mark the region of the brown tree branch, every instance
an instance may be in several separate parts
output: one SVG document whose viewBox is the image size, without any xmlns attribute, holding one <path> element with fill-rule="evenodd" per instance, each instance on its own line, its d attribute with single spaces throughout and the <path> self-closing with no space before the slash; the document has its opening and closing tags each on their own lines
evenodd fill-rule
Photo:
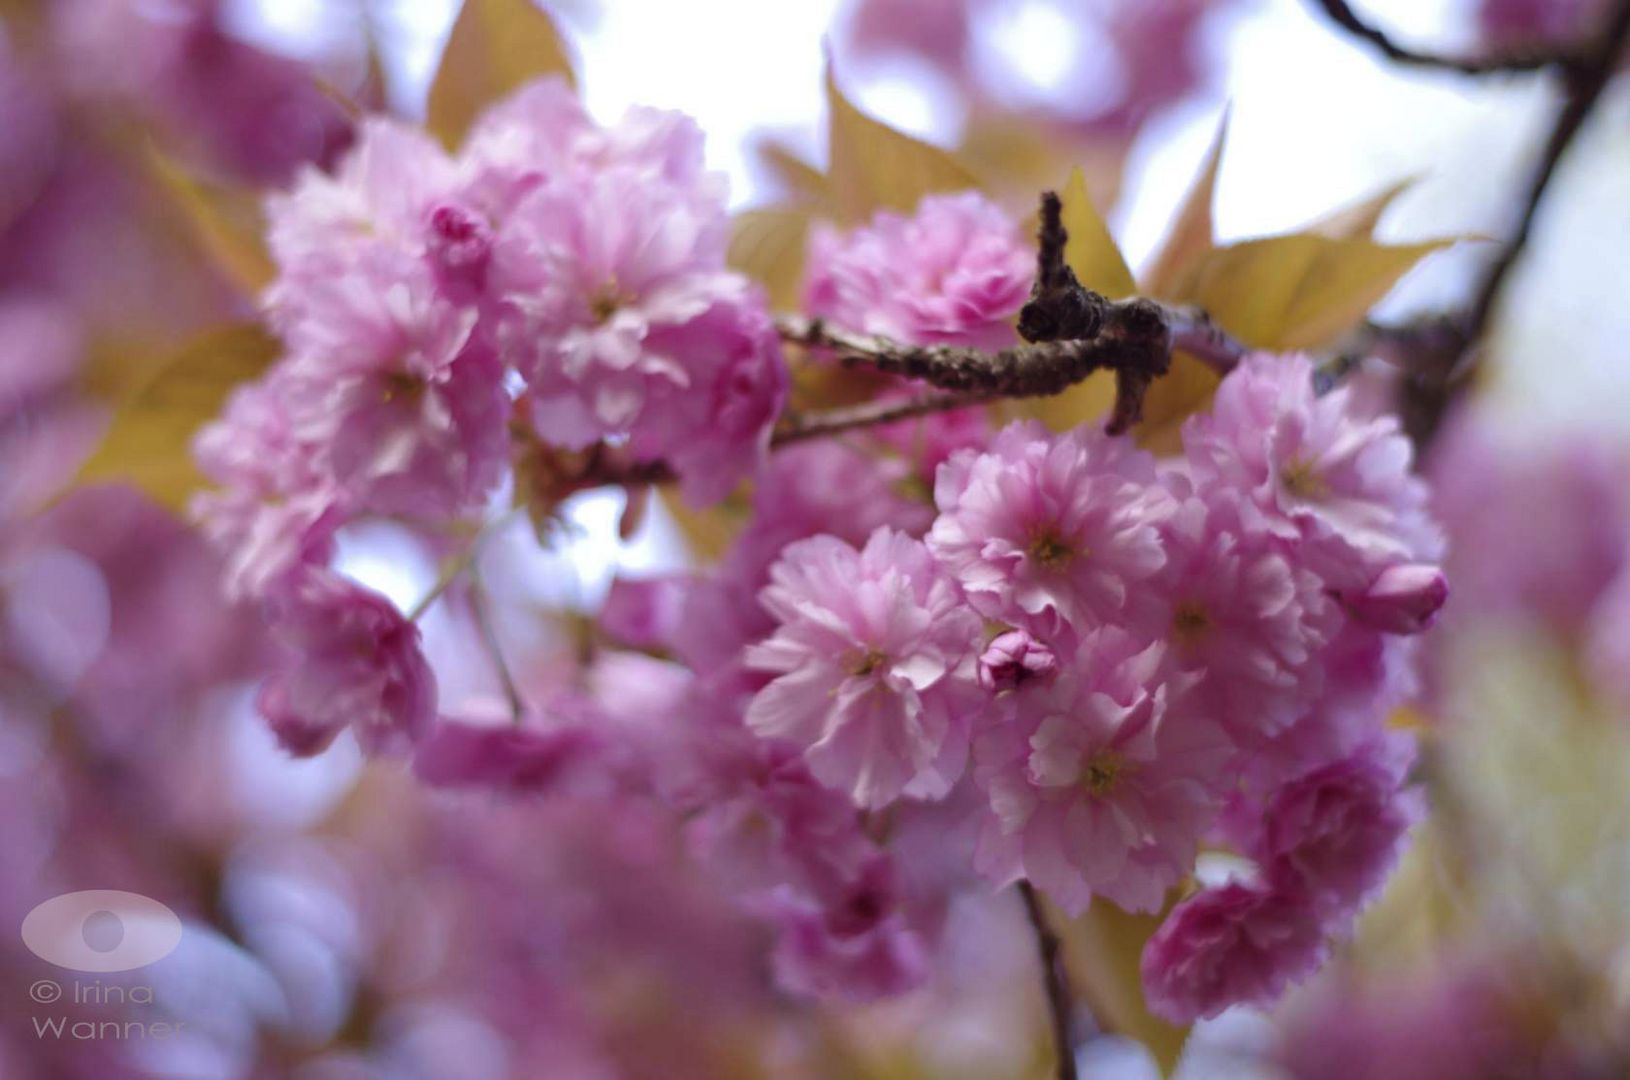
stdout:
<svg viewBox="0 0 1630 1080">
<path fill-rule="evenodd" d="M 1593 41 L 1569 54 L 1575 58 L 1562 66 L 1567 97 L 1555 120 L 1522 203 L 1516 229 L 1487 268 L 1466 311 L 1457 317 L 1435 319 L 1395 328 L 1369 326 L 1373 347 L 1397 363 L 1404 374 L 1399 409 L 1406 431 L 1418 447 L 1426 447 L 1435 436 L 1451 404 L 1473 380 L 1488 328 L 1511 274 L 1525 250 L 1556 172 L 1609 84 L 1630 41 L 1630 0 L 1616 0 Z M 1320 0 L 1328 7 L 1339 0 Z"/>
<path fill-rule="evenodd" d="M 1576 50 L 1549 50 L 1515 51 L 1480 57 L 1451 57 L 1400 46 L 1383 30 L 1358 15 L 1345 0 L 1313 0 L 1327 17 L 1351 35 L 1371 45 L 1388 59 L 1401 65 L 1454 72 L 1472 76 L 1533 72 L 1556 66 L 1566 69 L 1581 64 L 1585 58 Z"/>
<path fill-rule="evenodd" d="M 832 353 L 841 362 L 924 382 L 940 391 L 907 401 L 883 400 L 785 419 L 770 441 L 776 447 L 1003 398 L 1043 397 L 1059 394 L 1101 370 L 1114 372 L 1118 393 L 1105 430 L 1120 435 L 1138 420 L 1147 387 L 1169 370 L 1173 351 L 1182 350 L 1224 375 L 1249 351 L 1196 308 L 1163 304 L 1141 297 L 1113 301 L 1081 285 L 1064 258 L 1067 239 L 1059 196 L 1049 191 L 1042 196 L 1036 283 L 1019 319 L 1019 332 L 1027 343 L 992 352 L 950 345 L 921 346 L 851 331 L 802 316 L 781 316 L 775 323 L 783 341 Z M 534 484 L 539 495 L 557 502 L 575 491 L 602 485 L 642 486 L 666 483 L 677 478 L 667 462 L 638 462 L 603 444 L 580 453 L 555 452 L 539 460 Z"/>
<path fill-rule="evenodd" d="M 1078 1075 L 1075 1061 L 1073 1029 L 1073 999 L 1058 936 L 1049 923 L 1039 899 L 1030 883 L 1021 879 L 1016 885 L 1035 937 L 1056 1057 L 1056 1075 L 1059 1080 L 1076 1080 Z"/>
<path fill-rule="evenodd" d="M 1148 385 L 1168 371 L 1173 350 L 1183 349 L 1221 373 L 1229 371 L 1248 350 L 1196 309 L 1166 305 L 1139 296 L 1115 302 L 1082 286 L 1063 258 L 1067 238 L 1056 193 L 1043 195 L 1038 245 L 1038 272 L 1032 295 L 1019 316 L 1019 331 L 1027 343 L 994 352 L 946 345 L 920 346 L 853 332 L 800 316 L 783 317 L 776 322 L 784 341 L 830 351 L 845 363 L 867 365 L 881 372 L 919 380 L 942 390 L 991 397 L 1015 398 L 1057 395 L 1101 369 L 1116 373 L 1118 395 L 1106 429 L 1113 434 L 1121 433 L 1137 421 Z"/>
</svg>

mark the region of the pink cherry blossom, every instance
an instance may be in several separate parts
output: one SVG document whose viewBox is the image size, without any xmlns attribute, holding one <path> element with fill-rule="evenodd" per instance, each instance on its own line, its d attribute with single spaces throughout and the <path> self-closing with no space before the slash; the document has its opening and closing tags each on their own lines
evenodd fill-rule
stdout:
<svg viewBox="0 0 1630 1080">
<path fill-rule="evenodd" d="M 590 774 L 603 756 L 602 742 L 590 725 L 581 723 L 544 726 L 532 721 L 518 726 L 506 712 L 501 715 L 482 714 L 469 718 L 442 718 L 414 749 L 413 774 L 431 787 L 477 787 L 516 793 L 595 792 L 602 787 Z"/>
<path fill-rule="evenodd" d="M 338 488 L 319 463 L 320 447 L 296 426 L 293 410 L 294 379 L 281 367 L 260 381 L 240 387 L 232 394 L 221 417 L 203 428 L 195 438 L 194 453 L 201 470 L 220 489 L 195 495 L 191 508 L 207 536 L 224 555 L 223 584 L 229 599 L 261 596 L 301 565 L 326 563 L 332 552 L 333 534 L 347 517 Z"/>
<path fill-rule="evenodd" d="M 789 739 L 804 748 L 813 774 L 825 784 L 846 791 L 863 807 L 882 807 L 901 794 L 932 798 L 944 795 L 963 771 L 977 690 L 973 684 L 974 653 L 981 625 L 921 543 L 893 530 L 879 529 L 860 551 L 835 538 L 821 535 L 789 546 L 773 569 L 761 601 L 780 624 L 771 638 L 747 650 L 748 666 L 779 676 L 753 698 L 745 720 L 760 735 Z"/>
<path fill-rule="evenodd" d="M 1235 1004 L 1267 1005 L 1279 996 L 1289 984 L 1305 978 L 1323 962 L 1325 944 L 1320 922 L 1313 908 L 1300 898 L 1254 884 L 1232 882 L 1219 887 L 1205 889 L 1176 906 L 1144 948 L 1141 968 L 1146 1000 L 1153 1012 L 1179 1025 L 1214 1016 Z"/>
<path fill-rule="evenodd" d="M 1630 573 L 1621 573 L 1602 598 L 1587 628 L 1584 656 L 1586 670 L 1608 697 L 1622 707 L 1630 705 Z"/>
<path fill-rule="evenodd" d="M 805 290 L 807 310 L 846 328 L 918 344 L 948 343 L 995 349 L 1015 342 L 1010 320 L 1027 299 L 1034 273 L 1034 253 L 1013 220 L 977 191 L 924 197 L 911 218 L 883 210 L 869 224 L 846 235 L 824 225 L 812 232 Z"/>
<path fill-rule="evenodd" d="M 1190 711 L 1172 708 L 1173 688 L 1157 680 L 1164 660 L 1160 645 L 1144 645 L 1114 627 L 1086 635 L 1051 683 L 1031 682 L 1004 700 L 1007 711 L 974 741 L 975 780 L 988 795 L 990 810 L 977 854 L 980 871 L 1002 883 L 1024 875 L 1070 914 L 1082 912 L 1096 893 L 1129 910 L 1158 910 L 1165 892 L 1190 870 L 1198 842 L 1220 805 L 1234 748 L 1215 725 Z"/>
<path fill-rule="evenodd" d="M 1630 544 L 1630 504 L 1622 484 L 1623 463 L 1614 448 L 1576 434 L 1558 434 L 1542 440 L 1513 440 L 1485 408 L 1471 406 L 1450 417 L 1427 459 L 1436 512 L 1454 541 L 1445 566 L 1455 595 L 1446 620 L 1541 619 L 1562 633 L 1577 633 L 1625 564 Z"/>
<path fill-rule="evenodd" d="M 615 167 L 587 176 L 557 179 L 524 199 L 499 230 L 490 278 L 514 316 L 499 335 L 527 380 L 535 429 L 547 443 L 580 449 L 606 438 L 632 436 L 636 454 L 648 458 L 672 456 L 696 499 L 713 501 L 760 462 L 768 430 L 784 398 L 786 383 L 778 340 L 773 336 L 758 289 L 724 268 L 724 203 L 708 187 L 690 188 L 653 181 L 637 168 Z"/>
<path fill-rule="evenodd" d="M 715 674 L 740 665 L 744 647 L 769 635 L 776 625 L 758 601 L 759 592 L 769 580 L 769 568 L 789 543 L 827 533 L 859 546 L 878 528 L 888 526 L 915 535 L 926 529 L 932 519 L 932 508 L 901 493 L 910 476 L 902 462 L 876 459 L 852 447 L 833 441 L 819 441 L 785 448 L 774 453 L 754 489 L 752 517 L 718 567 L 687 585 L 679 616 L 685 631 L 671 644 L 681 659 L 696 672 Z"/>
<path fill-rule="evenodd" d="M 1297 550 L 1267 534 L 1246 529 L 1236 495 L 1224 489 L 1211 492 L 1209 501 L 1189 494 L 1161 527 L 1168 559 L 1153 585 L 1162 600 L 1154 630 L 1168 643 L 1168 662 L 1203 678 L 1199 707 L 1245 744 L 1289 724 L 1309 706 L 1322 687 L 1324 674 L 1314 657 L 1334 633 L 1340 614 L 1324 593 L 1321 580 L 1297 561 Z"/>
<path fill-rule="evenodd" d="M 476 313 L 445 301 L 428 266 L 378 249 L 366 252 L 359 266 L 307 301 L 304 319 L 283 329 L 290 349 L 292 412 L 304 436 L 322 448 L 324 464 L 335 483 L 359 510 L 430 517 L 450 516 L 479 503 L 498 481 L 509 455 L 502 365 L 491 349 L 473 335 Z"/>
<path fill-rule="evenodd" d="M 1158 528 L 1172 501 L 1155 482 L 1154 459 L 1090 425 L 1056 436 L 1034 422 L 1019 422 L 1000 432 L 987 452 L 961 451 L 940 467 L 934 493 L 940 514 L 926 540 L 981 614 L 1049 634 L 1062 622 L 1082 630 L 1125 617 L 1150 602 L 1144 586 L 1167 561 Z"/>
<path fill-rule="evenodd" d="M 402 751 L 427 734 L 436 716 L 436 680 L 419 648 L 419 631 L 383 597 L 331 572 L 311 569 L 272 599 L 273 631 L 284 652 L 278 666 L 259 691 L 258 706 L 286 750 L 300 757 L 322 751 L 342 729 L 351 728 L 367 753 Z"/>
<path fill-rule="evenodd" d="M 1411 448 L 1393 416 L 1360 418 L 1350 406 L 1350 391 L 1344 387 L 1321 397 L 1314 393 L 1311 360 L 1301 353 L 1282 356 L 1260 353 L 1248 357 L 1222 381 L 1211 411 L 1193 416 L 1182 429 L 1187 458 L 1197 489 L 1219 484 L 1247 493 L 1265 528 L 1306 546 L 1305 562 L 1336 589 L 1364 588 L 1379 571 L 1397 562 L 1432 562 L 1442 554 L 1442 538 L 1426 515 L 1427 486 L 1411 472 Z"/>
<path fill-rule="evenodd" d="M 459 181 L 457 166 L 428 134 L 404 122 L 372 117 L 360 125 L 355 145 L 341 158 L 331 174 L 311 165 L 302 169 L 292 189 L 267 197 L 268 242 L 281 274 L 267 294 L 267 305 L 278 318 L 295 319 L 307 300 L 319 298 L 336 273 L 345 273 L 365 251 L 386 248 L 409 255 L 419 255 L 432 237 L 431 224 L 437 206 L 457 193 Z"/>
<path fill-rule="evenodd" d="M 767 905 L 781 933 L 772 961 L 778 985 L 794 994 L 822 997 L 838 996 L 855 1001 L 867 1001 L 897 995 L 922 983 L 929 970 L 928 947 L 901 909 L 892 863 L 878 854 L 861 863 L 855 875 L 824 903 L 788 889 L 778 890 Z"/>
<path fill-rule="evenodd" d="M 1398 786 L 1411 756 L 1409 740 L 1376 738 L 1354 755 L 1313 770 L 1280 787 L 1268 800 L 1250 851 L 1279 891 L 1309 895 L 1327 912 L 1339 915 L 1353 912 L 1377 889 L 1395 864 L 1403 838 L 1419 810 L 1415 798 Z"/>
</svg>

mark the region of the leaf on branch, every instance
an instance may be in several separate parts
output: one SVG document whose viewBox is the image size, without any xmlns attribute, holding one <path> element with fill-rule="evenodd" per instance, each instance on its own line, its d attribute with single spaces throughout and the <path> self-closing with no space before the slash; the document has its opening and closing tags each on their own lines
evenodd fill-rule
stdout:
<svg viewBox="0 0 1630 1080">
<path fill-rule="evenodd" d="M 1220 165 L 1225 146 L 1229 117 L 1225 111 L 1206 156 L 1159 250 L 1148 267 L 1145 284 L 1150 296 L 1166 296 L 1179 292 L 1186 271 L 1216 246 L 1213 211 Z"/>
<path fill-rule="evenodd" d="M 1153 1055 L 1164 1076 L 1172 1075 L 1191 1028 L 1175 1026 L 1152 1014 L 1144 1001 L 1140 968 L 1143 949 L 1166 915 L 1130 914 L 1103 900 L 1095 901 L 1081 917 L 1065 923 L 1054 913 L 1054 925 L 1061 926 L 1069 974 L 1083 1001 L 1102 1014 L 1099 1018 L 1106 1028 L 1141 1042 Z M 1175 890 L 1168 904 L 1168 910 L 1178 896 Z"/>
<path fill-rule="evenodd" d="M 1136 282 L 1107 225 L 1095 206 L 1087 187 L 1084 170 L 1075 167 L 1061 195 L 1063 224 L 1068 233 L 1066 261 L 1084 286 L 1111 299 L 1121 299 L 1138 293 Z"/>
<path fill-rule="evenodd" d="M 1311 349 L 1330 344 L 1355 325 L 1422 258 L 1453 243 L 1445 240 L 1403 245 L 1380 245 L 1366 239 L 1333 239 L 1306 233 L 1246 241 L 1211 251 L 1197 264 L 1190 284 L 1177 299 L 1200 305 L 1226 330 L 1253 346 L 1275 350 Z"/>
<path fill-rule="evenodd" d="M 820 206 L 828 204 L 831 198 L 829 181 L 826 175 L 787 146 L 775 140 L 761 140 L 754 148 L 754 153 L 763 167 L 778 180 L 795 201 Z"/>
<path fill-rule="evenodd" d="M 450 148 L 456 148 L 479 113 L 486 107 L 531 80 L 548 75 L 559 75 L 575 86 L 575 75 L 571 59 L 552 16 L 528 0 L 465 0 L 451 32 L 428 97 L 427 127 Z"/>
<path fill-rule="evenodd" d="M 105 439 L 82 468 L 78 483 L 117 480 L 131 481 L 165 506 L 179 511 L 202 481 L 191 456 L 191 441 L 198 428 L 217 415 L 233 389 L 262 375 L 278 357 L 281 345 L 258 324 L 238 324 L 207 331 L 185 345 L 142 384 L 117 404 Z"/>
<path fill-rule="evenodd" d="M 149 146 L 146 153 L 147 166 L 156 183 L 181 218 L 203 252 L 244 294 L 254 296 L 273 280 L 276 269 L 264 241 L 265 224 L 258 196 L 252 190 L 221 187 L 200 180 L 157 148 Z"/>
<path fill-rule="evenodd" d="M 741 212 L 732 220 L 732 235 L 728 251 L 728 262 L 731 267 L 763 285 L 767 290 L 772 307 L 781 310 L 794 310 L 798 307 L 804 271 L 806 240 L 811 215 L 804 210 L 785 208 L 768 208 Z"/>
<path fill-rule="evenodd" d="M 1317 220 L 1308 227 L 1308 232 L 1335 239 L 1360 239 L 1372 237 L 1381 217 L 1396 199 L 1414 186 L 1418 179 L 1408 178 L 1392 185 L 1374 195 L 1337 210 Z"/>
<path fill-rule="evenodd" d="M 697 563 L 710 564 L 718 561 L 725 553 L 746 522 L 748 508 L 743 500 L 734 494 L 719 505 L 700 510 L 689 505 L 669 486 L 658 491 L 663 505 L 674 520 Z"/>
<path fill-rule="evenodd" d="M 979 188 L 977 181 L 949 152 L 903 133 L 863 113 L 840 91 L 829 61 L 825 78 L 828 107 L 829 182 L 835 214 L 846 223 L 858 223 L 882 208 L 910 213 L 925 194 Z"/>
</svg>

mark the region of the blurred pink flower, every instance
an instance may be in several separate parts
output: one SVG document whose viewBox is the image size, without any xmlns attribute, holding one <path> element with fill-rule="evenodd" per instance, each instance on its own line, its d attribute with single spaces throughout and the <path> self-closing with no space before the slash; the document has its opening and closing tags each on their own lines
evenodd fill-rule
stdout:
<svg viewBox="0 0 1630 1080">
<path fill-rule="evenodd" d="M 997 349 L 1017 340 L 1010 321 L 1028 297 L 1034 272 L 1034 253 L 1009 215 L 975 191 L 957 194 L 925 196 L 911 218 L 883 210 L 868 225 L 845 235 L 830 226 L 817 226 L 811 236 L 805 288 L 805 309 L 845 328 L 917 344 L 958 344 Z"/>
<path fill-rule="evenodd" d="M 234 390 L 221 416 L 201 429 L 194 439 L 193 452 L 202 473 L 219 488 L 194 495 L 191 508 L 203 531 L 224 557 L 223 583 L 230 599 L 261 596 L 300 566 L 326 563 L 332 552 L 333 534 L 347 517 L 337 487 L 318 462 L 319 447 L 309 435 L 297 427 L 292 404 L 292 375 L 285 368 Z"/>
<path fill-rule="evenodd" d="M 1413 756 L 1411 739 L 1376 737 L 1356 754 L 1308 772 L 1284 785 L 1271 795 L 1247 851 L 1261 864 L 1276 889 L 1287 894 L 1304 894 L 1314 899 L 1330 918 L 1353 913 L 1377 890 L 1395 864 L 1407 830 L 1420 813 L 1417 798 L 1400 787 L 1405 769 Z"/>
<path fill-rule="evenodd" d="M 1531 446 L 1501 436 L 1496 416 L 1474 405 L 1451 417 L 1426 462 L 1434 493 L 1434 508 L 1452 540 L 1446 567 L 1455 595 L 1446 620 L 1541 619 L 1565 635 L 1577 631 L 1625 564 L 1630 542 L 1630 509 L 1622 483 L 1623 462 L 1609 446 L 1566 433 Z"/>
<path fill-rule="evenodd" d="M 280 663 L 260 689 L 258 706 L 286 750 L 299 757 L 322 751 L 342 729 L 351 728 L 367 753 L 402 752 L 430 732 L 436 713 L 436 680 L 419 648 L 419 631 L 383 597 L 330 572 L 313 569 L 299 575 L 269 601 L 274 617 L 273 632 L 283 651 Z"/>
<path fill-rule="evenodd" d="M 780 933 L 772 961 L 777 982 L 784 990 L 807 996 L 844 998 L 862 1002 L 897 995 L 922 983 L 930 969 L 927 946 L 900 910 L 892 865 L 885 857 L 875 856 L 862 863 L 855 877 L 824 904 L 789 890 L 778 890 L 767 904 Z"/>
<path fill-rule="evenodd" d="M 1145 946 L 1141 965 L 1145 996 L 1152 1011 L 1173 1023 L 1185 1024 L 1214 1016 L 1234 1004 L 1266 1005 L 1278 997 L 1287 985 L 1309 976 L 1324 959 L 1325 945 L 1320 923 L 1313 907 L 1301 899 L 1260 886 L 1236 882 L 1204 890 L 1178 904 Z"/>
</svg>

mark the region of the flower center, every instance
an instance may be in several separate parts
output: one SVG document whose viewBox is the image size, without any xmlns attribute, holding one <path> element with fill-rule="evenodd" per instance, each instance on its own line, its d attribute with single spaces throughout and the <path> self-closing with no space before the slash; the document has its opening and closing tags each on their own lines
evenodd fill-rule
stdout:
<svg viewBox="0 0 1630 1080">
<path fill-rule="evenodd" d="M 1123 770 L 1125 762 L 1121 756 L 1111 751 L 1103 751 L 1088 759 L 1083 767 L 1080 780 L 1081 787 L 1091 798 L 1100 798 L 1108 794 L 1115 786 Z"/>
<path fill-rule="evenodd" d="M 878 649 L 871 649 L 858 658 L 850 667 L 851 674 L 857 677 L 865 677 L 874 673 L 886 663 L 888 657 Z"/>
<path fill-rule="evenodd" d="M 594 293 L 589 302 L 590 313 L 596 325 L 604 325 L 622 307 L 626 304 L 627 300 L 620 289 L 616 278 L 612 277 Z"/>
<path fill-rule="evenodd" d="M 1028 549 L 1029 556 L 1038 563 L 1047 567 L 1056 567 L 1068 561 L 1078 553 L 1056 533 L 1051 531 L 1043 531 L 1034 536 Z"/>
<path fill-rule="evenodd" d="M 1313 463 L 1303 458 L 1294 458 L 1281 469 L 1280 482 L 1285 491 L 1297 498 L 1305 500 L 1320 500 L 1328 494 L 1328 488 L 1324 480 L 1318 473 Z"/>
<path fill-rule="evenodd" d="M 398 372 L 384 375 L 381 394 L 384 403 L 389 404 L 401 400 L 414 400 L 423 393 L 425 386 L 424 380 L 412 375 Z"/>
<path fill-rule="evenodd" d="M 1192 600 L 1179 603 L 1174 612 L 1172 627 L 1174 637 L 1183 645 L 1191 645 L 1197 642 L 1211 625 L 1210 617 L 1202 605 Z"/>
</svg>

